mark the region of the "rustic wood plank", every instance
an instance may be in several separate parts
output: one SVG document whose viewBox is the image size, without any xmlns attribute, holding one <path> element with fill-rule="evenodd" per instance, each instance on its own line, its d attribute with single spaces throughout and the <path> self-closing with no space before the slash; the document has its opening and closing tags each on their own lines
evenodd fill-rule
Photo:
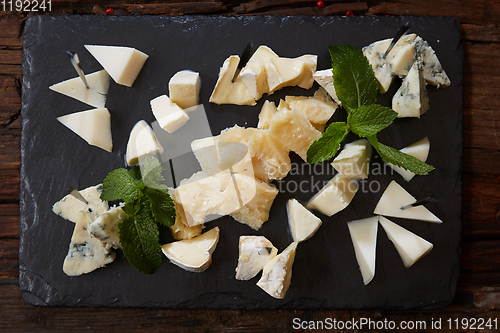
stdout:
<svg viewBox="0 0 500 333">
<path fill-rule="evenodd" d="M 16 77 L 16 78 L 20 80 L 22 75 L 22 69 L 20 65 L 0 64 L 0 74 L 3 75 L 12 75 Z"/>
<path fill-rule="evenodd" d="M 131 14 L 138 15 L 165 14 L 170 15 L 202 14 L 214 13 L 224 11 L 230 6 L 221 1 L 199 1 L 197 2 L 179 2 L 165 3 L 143 4 L 126 4 L 125 7 Z"/>
<path fill-rule="evenodd" d="M 19 200 L 20 172 L 20 130 L 4 129 L 0 129 L 0 202 L 4 201 L 11 202 Z"/>
<path fill-rule="evenodd" d="M 304 0 L 255 0 L 253 1 L 245 2 L 233 8 L 236 14 L 250 13 L 267 9 L 274 7 L 281 6 L 298 6 L 296 5 L 305 6 L 316 6 L 316 0 L 308 0 L 310 1 Z"/>
<path fill-rule="evenodd" d="M 19 116 L 21 107 L 20 84 L 19 80 L 9 76 L 0 75 L 0 129 L 6 126 Z"/>
<path fill-rule="evenodd" d="M 19 238 L 0 238 L 0 281 L 5 279 L 10 280 L 14 280 L 18 279 L 19 271 L 19 267 L 18 263 L 19 257 Z"/>
<path fill-rule="evenodd" d="M 461 24 L 461 34 L 462 40 L 467 41 L 492 42 L 500 42 L 500 28 L 495 26 L 485 26 L 473 24 Z"/>
<path fill-rule="evenodd" d="M 500 151 L 497 149 L 488 149 L 468 148 L 464 147 L 463 151 L 462 166 L 462 172 L 465 173 L 473 174 L 500 175 L 500 170 L 499 166 L 500 162 Z M 465 129 L 464 131 L 464 138 L 465 136 Z"/>
<path fill-rule="evenodd" d="M 0 38 L 14 38 L 19 39 L 21 32 L 21 20 L 14 15 L 10 14 L 6 14 L 2 13 L 0 16 Z"/>
<path fill-rule="evenodd" d="M 0 50 L 0 64 L 6 65 L 21 65 L 22 63 L 22 50 Z"/>
<path fill-rule="evenodd" d="M 252 14 L 259 15 L 309 15 L 311 16 L 316 15 L 316 16 L 340 14 L 345 15 L 347 11 L 351 11 L 355 13 L 364 12 L 368 9 L 366 2 L 360 2 L 358 3 L 343 3 L 328 5 L 326 5 L 322 8 L 318 8 L 317 6 L 299 7 L 291 8 L 287 8 L 277 9 L 280 7 L 274 7 L 270 10 L 263 12 L 252 12 Z"/>
<path fill-rule="evenodd" d="M 12 204 L 0 204 L 0 238 L 19 238 L 19 203 L 14 203 Z"/>
<path fill-rule="evenodd" d="M 477 148 L 493 150 L 497 150 L 500 145 L 500 119 L 498 116 L 498 110 L 490 109 L 467 108 L 469 107 L 463 109 L 463 128 L 464 146 L 468 148 Z M 497 159 L 491 159 L 493 160 L 500 161 Z"/>
</svg>

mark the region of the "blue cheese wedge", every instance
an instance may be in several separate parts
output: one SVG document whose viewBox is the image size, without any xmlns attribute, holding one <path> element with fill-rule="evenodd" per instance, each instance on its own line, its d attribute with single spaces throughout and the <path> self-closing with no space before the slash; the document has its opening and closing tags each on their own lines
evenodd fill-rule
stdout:
<svg viewBox="0 0 500 333">
<path fill-rule="evenodd" d="M 404 78 L 401 86 L 392 98 L 392 109 L 398 113 L 397 118 L 410 117 L 416 117 L 418 118 L 429 109 L 429 101 L 426 90 L 426 84 L 421 67 L 423 66 L 419 61 L 415 61 L 409 70 L 408 75 Z"/>
<path fill-rule="evenodd" d="M 394 245 L 400 256 L 403 262 L 405 267 L 411 267 L 416 262 L 431 251 L 433 247 L 433 244 L 413 233 L 407 230 L 382 216 L 379 216 L 379 221 L 386 233 L 388 237 Z"/>
<path fill-rule="evenodd" d="M 163 148 L 157 138 L 151 127 L 142 119 L 135 124 L 130 133 L 129 139 L 127 144 L 126 157 L 127 164 L 130 166 L 136 165 L 140 163 L 140 161 L 148 156 L 163 153 Z"/>
<path fill-rule="evenodd" d="M 328 216 L 332 216 L 348 206 L 359 188 L 356 180 L 347 178 L 338 173 L 308 202 L 306 206 L 307 208 L 316 210 Z"/>
<path fill-rule="evenodd" d="M 386 93 L 393 81 L 394 75 L 389 64 L 384 56 L 385 53 L 391 43 L 392 39 L 386 39 L 379 41 L 375 42 L 367 46 L 362 49 L 363 53 L 368 60 L 374 72 L 376 78 L 379 84 L 379 90 L 381 94 Z M 333 84 L 333 78 L 332 80 L 332 86 Z"/>
<path fill-rule="evenodd" d="M 63 271 L 70 276 L 76 276 L 89 273 L 114 261 L 116 254 L 115 252 L 105 247 L 105 245 L 98 239 L 90 235 L 87 230 L 92 220 L 88 213 L 84 211 L 80 211 L 78 220 L 77 220 L 71 240 L 68 253 L 63 264 Z"/>
<path fill-rule="evenodd" d="M 372 150 L 370 143 L 365 139 L 360 139 L 345 145 L 343 150 L 336 157 L 331 164 L 343 177 L 354 179 L 364 179 L 368 178 L 370 161 Z"/>
<path fill-rule="evenodd" d="M 238 265 L 236 269 L 236 279 L 241 280 L 249 280 L 256 276 L 264 267 L 267 263 L 277 255 L 277 250 L 269 240 L 263 236 L 240 236 L 239 241 L 239 252 Z"/>
<path fill-rule="evenodd" d="M 416 158 L 423 162 L 426 162 L 429 153 L 430 147 L 430 143 L 428 137 L 422 139 L 400 150 L 400 151 Z M 414 173 L 403 168 L 395 165 L 391 163 L 387 163 L 391 168 L 402 176 L 405 181 L 409 182 L 415 175 Z"/>
<path fill-rule="evenodd" d="M 376 254 L 376 249 L 378 225 L 378 216 L 369 218 L 348 222 L 348 228 L 354 248 L 356 258 L 362 275 L 364 286 L 371 282 L 375 274 Z"/>
<path fill-rule="evenodd" d="M 97 216 L 95 220 L 89 225 L 88 230 L 89 234 L 98 239 L 104 244 L 107 249 L 114 248 L 116 249 L 121 247 L 119 236 L 119 229 L 118 224 L 129 216 L 123 211 L 122 206 L 116 206 L 105 212 Z"/>
<path fill-rule="evenodd" d="M 314 235 L 321 225 L 322 221 L 303 206 L 295 199 L 290 199 L 287 203 L 287 207 L 288 221 L 291 233 L 295 242 L 299 243 L 304 241 L 308 239 Z"/>
<path fill-rule="evenodd" d="M 275 257 L 264 266 L 261 279 L 256 284 L 267 293 L 273 297 L 279 299 L 283 299 L 291 284 L 292 268 L 295 256 L 297 246 L 298 242 L 293 242 L 281 253 Z"/>
<path fill-rule="evenodd" d="M 419 37 L 417 37 L 414 42 L 417 53 L 416 59 L 422 62 L 423 72 L 423 76 L 427 83 L 437 87 L 438 88 L 443 87 L 447 87 L 452 83 L 443 68 L 435 52 L 428 42 L 423 40 Z"/>
<path fill-rule="evenodd" d="M 388 186 L 382 195 L 374 211 L 374 214 L 392 217 L 425 221 L 435 223 L 442 223 L 442 220 L 433 214 L 426 208 L 423 205 L 402 209 L 401 208 L 416 202 L 417 200 L 401 186 L 393 180 Z"/>
<path fill-rule="evenodd" d="M 212 261 L 212 255 L 217 245 L 219 238 L 219 227 L 214 227 L 209 231 L 202 234 L 191 239 L 183 240 L 178 241 L 162 245 L 161 247 L 164 254 L 172 263 L 187 271 L 194 272 L 202 272 L 209 268 Z"/>
<path fill-rule="evenodd" d="M 80 219 L 80 211 L 84 211 L 90 216 L 91 220 L 94 220 L 96 216 L 100 215 L 109 210 L 108 202 L 100 200 L 100 196 L 102 191 L 102 184 L 89 187 L 79 192 L 88 203 L 85 203 L 71 194 L 69 194 L 54 204 L 52 208 L 53 212 L 65 219 L 75 223 Z"/>
</svg>

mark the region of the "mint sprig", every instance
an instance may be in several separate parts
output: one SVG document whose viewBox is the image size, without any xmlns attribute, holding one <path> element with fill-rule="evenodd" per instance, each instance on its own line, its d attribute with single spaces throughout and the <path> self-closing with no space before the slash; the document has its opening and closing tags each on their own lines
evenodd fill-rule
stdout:
<svg viewBox="0 0 500 333">
<path fill-rule="evenodd" d="M 376 134 L 390 125 L 395 120 L 397 113 L 390 108 L 376 104 L 371 105 L 363 105 L 358 108 L 353 110 L 348 116 L 347 122 L 350 126 L 351 131 L 361 137 L 367 137 Z"/>
<path fill-rule="evenodd" d="M 337 152 L 341 143 L 349 132 L 349 125 L 343 122 L 334 122 L 329 125 L 321 137 L 317 140 L 312 143 L 308 150 L 307 155 L 307 162 L 312 164 L 320 162 L 329 159 L 334 156 Z"/>
<path fill-rule="evenodd" d="M 176 212 L 174 203 L 168 192 L 167 186 L 161 183 L 164 179 L 161 173 L 163 169 L 159 160 L 151 156 L 146 159 L 142 172 L 138 166 L 133 167 L 130 171 L 122 168 L 110 172 L 103 181 L 103 189 L 100 197 L 102 200 L 113 201 L 121 200 L 125 202 L 123 209 L 129 217 L 119 223 L 120 241 L 125 256 L 131 265 L 141 273 L 152 274 L 161 263 L 161 249 L 159 241 L 159 224 L 169 227 L 175 223 Z"/>
</svg>

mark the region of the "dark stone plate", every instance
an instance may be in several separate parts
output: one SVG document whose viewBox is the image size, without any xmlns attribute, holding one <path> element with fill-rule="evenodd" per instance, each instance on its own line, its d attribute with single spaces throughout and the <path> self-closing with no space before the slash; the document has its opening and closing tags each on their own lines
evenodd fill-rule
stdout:
<svg viewBox="0 0 500 333">
<path fill-rule="evenodd" d="M 453 300 L 459 268 L 459 250 L 461 226 L 462 84 L 462 54 L 459 22 L 453 18 L 429 17 L 271 17 L 259 16 L 225 17 L 193 16 L 159 17 L 49 16 L 31 17 L 25 26 L 23 71 L 22 146 L 20 244 L 20 289 L 27 303 L 38 305 L 77 306 L 262 309 L 300 309 L 333 308 L 342 309 L 387 308 L 398 309 L 443 307 Z M 61 269 L 67 252 L 74 225 L 50 212 L 52 205 L 67 193 L 67 186 L 84 188 L 101 182 L 108 172 L 124 165 L 124 157 L 129 131 L 138 120 L 154 121 L 148 102 L 153 98 L 168 92 L 168 80 L 177 70 L 188 69 L 200 72 L 202 83 L 201 97 L 213 135 L 232 125 L 256 126 L 261 105 L 266 98 L 277 101 L 287 95 L 312 94 L 315 89 L 287 88 L 261 99 L 255 107 L 227 105 L 219 106 L 208 103 L 220 66 L 229 54 L 240 54 L 251 39 L 255 45 L 266 44 L 281 56 L 294 57 L 307 53 L 319 55 L 318 70 L 330 67 L 327 45 L 349 44 L 360 48 L 374 41 L 391 37 L 407 20 L 414 31 L 434 48 L 452 82 L 451 88 L 442 89 L 429 88 L 430 110 L 419 119 L 397 119 L 394 125 L 379 134 L 380 141 L 399 149 L 426 136 L 430 138 L 431 148 L 428 160 L 437 169 L 427 176 L 417 176 L 408 184 L 397 174 L 381 174 L 382 165 L 379 157 L 372 158 L 372 175 L 365 181 L 349 207 L 330 218 L 322 216 L 323 224 L 313 238 L 299 245 L 293 269 L 292 284 L 284 300 L 275 300 L 255 285 L 259 277 L 246 281 L 238 281 L 234 278 L 238 255 L 239 235 L 264 234 L 281 251 L 292 241 L 288 231 L 285 203 L 291 196 L 305 202 L 317 191 L 319 184 L 333 176 L 333 169 L 326 163 L 311 168 L 292 153 L 294 168 L 286 180 L 274 183 L 281 191 L 272 207 L 269 220 L 258 233 L 227 216 L 208 223 L 207 229 L 217 225 L 221 230 L 220 240 L 210 268 L 205 273 L 189 273 L 173 265 L 165 258 L 156 273 L 149 276 L 138 273 L 119 252 L 116 261 L 107 267 L 79 277 L 67 277 Z M 66 50 L 76 51 L 87 74 L 102 68 L 84 48 L 84 44 L 122 45 L 134 47 L 150 55 L 133 87 L 129 88 L 111 83 L 107 106 L 111 112 L 114 147 L 112 154 L 89 145 L 55 120 L 58 116 L 92 108 L 77 101 L 49 90 L 47 86 L 76 75 L 67 58 Z M 411 268 L 405 268 L 394 247 L 381 227 L 378 236 L 376 276 L 368 286 L 363 285 L 346 222 L 370 216 L 382 192 L 393 178 L 418 199 L 433 194 L 439 201 L 426 206 L 445 222 L 440 224 L 398 219 L 392 220 L 433 243 L 434 250 Z M 381 102 L 390 107 L 390 99 L 401 81 L 397 78 L 388 94 L 381 97 Z M 332 119 L 345 120 L 345 111 L 338 111 Z M 164 229 L 161 236 L 164 243 L 172 239 Z"/>
</svg>

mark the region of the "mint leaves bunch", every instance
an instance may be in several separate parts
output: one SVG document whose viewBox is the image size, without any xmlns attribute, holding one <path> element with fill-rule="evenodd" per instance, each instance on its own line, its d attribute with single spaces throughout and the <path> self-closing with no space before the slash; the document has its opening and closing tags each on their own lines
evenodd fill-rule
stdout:
<svg viewBox="0 0 500 333">
<path fill-rule="evenodd" d="M 120 200 L 125 202 L 123 211 L 130 216 L 119 223 L 120 241 L 125 256 L 131 265 L 141 273 L 152 274 L 160 266 L 162 259 L 162 253 L 159 241 L 159 224 L 169 227 L 175 223 L 176 212 L 174 203 L 168 192 L 167 186 L 160 183 L 165 180 L 161 174 L 162 170 L 160 161 L 151 155 L 145 159 L 142 178 L 140 168 L 136 165 L 130 170 L 119 168 L 109 173 L 104 180 L 100 200 L 115 201 Z"/>
<path fill-rule="evenodd" d="M 329 125 L 321 137 L 312 143 L 307 152 L 307 162 L 315 164 L 327 160 L 335 156 L 342 142 L 351 130 L 360 137 L 367 138 L 378 153 L 385 161 L 401 167 L 419 175 L 426 175 L 435 168 L 423 162 L 414 157 L 379 142 L 376 134 L 392 124 L 397 115 L 395 111 L 387 107 L 377 104 L 378 84 L 371 66 L 362 52 L 354 47 L 346 45 L 328 47 L 331 56 L 334 85 L 337 96 L 348 113 L 347 122 L 334 122 Z"/>
</svg>

